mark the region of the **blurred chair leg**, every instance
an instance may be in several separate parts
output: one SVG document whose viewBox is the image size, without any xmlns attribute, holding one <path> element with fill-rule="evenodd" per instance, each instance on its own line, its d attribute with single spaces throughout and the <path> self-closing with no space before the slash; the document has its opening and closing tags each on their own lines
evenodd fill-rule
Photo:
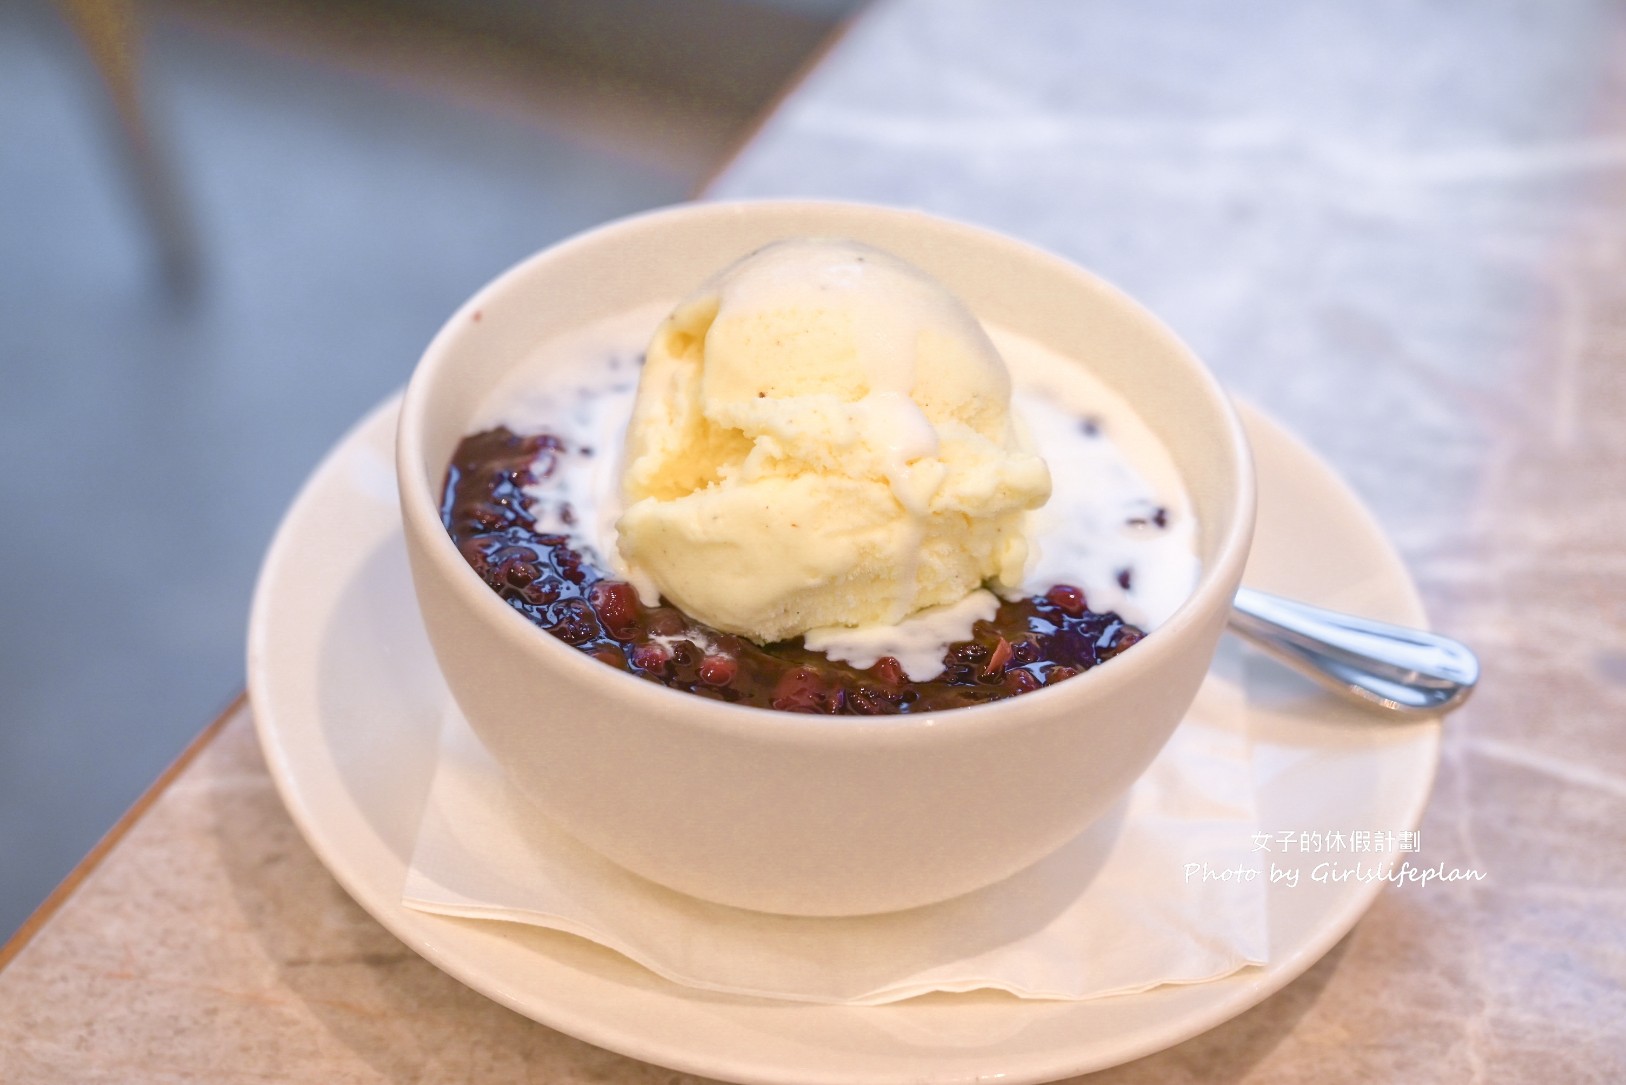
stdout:
<svg viewBox="0 0 1626 1085">
<path fill-rule="evenodd" d="M 188 210 L 166 147 L 154 134 L 140 96 L 138 21 L 132 0 L 57 0 L 100 73 L 113 106 L 128 173 L 134 184 L 137 198 L 153 236 L 165 281 L 178 293 L 188 293 L 195 287 L 200 267 L 196 237 Z"/>
</svg>

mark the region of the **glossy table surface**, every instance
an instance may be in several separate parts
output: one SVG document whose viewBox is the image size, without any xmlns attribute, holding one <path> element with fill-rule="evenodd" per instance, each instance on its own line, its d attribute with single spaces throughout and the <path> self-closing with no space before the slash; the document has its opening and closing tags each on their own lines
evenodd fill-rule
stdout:
<svg viewBox="0 0 1626 1085">
<path fill-rule="evenodd" d="M 1384 524 L 1416 577 L 1434 622 L 1478 649 L 1486 676 L 1472 703 L 1447 722 L 1444 764 L 1421 833 L 1426 861 L 1485 872 L 1483 881 L 1387 890 L 1355 931 L 1298 981 L 1251 1012 L 1177 1048 L 1094 1077 L 1102 1082 L 1626 1081 L 1626 426 L 1626 7 L 1531 3 L 1470 11 L 1411 0 L 1380 5 L 1203 5 L 945 4 L 908 0 L 868 9 L 708 189 L 710 196 L 828 196 L 917 206 L 1001 229 L 1054 249 L 1120 283 L 1182 333 L 1230 386 L 1296 430 L 1346 477 Z M 301 840 L 275 797 L 242 704 L 228 713 L 64 892 L 0 956 L 0 1081 L 670 1082 L 672 1073 L 597 1050 L 500 1009 L 408 952 L 349 901 Z"/>
</svg>

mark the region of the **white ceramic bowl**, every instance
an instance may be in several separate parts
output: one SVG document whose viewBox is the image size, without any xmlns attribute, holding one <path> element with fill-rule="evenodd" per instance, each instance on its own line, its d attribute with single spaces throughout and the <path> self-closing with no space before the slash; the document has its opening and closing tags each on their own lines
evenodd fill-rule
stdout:
<svg viewBox="0 0 1626 1085">
<path fill-rule="evenodd" d="M 806 915 L 864 914 L 927 904 L 992 884 L 1035 862 L 1080 832 L 1127 791 L 1182 719 L 1206 671 L 1245 562 L 1255 512 L 1252 465 L 1242 430 L 1219 384 L 1172 333 L 1120 291 L 1060 258 L 995 233 L 909 211 L 836 203 L 740 202 L 685 205 L 614 222 L 551 247 L 502 274 L 468 301 L 435 336 L 411 380 L 400 416 L 396 454 L 405 533 L 420 608 L 443 675 L 474 730 L 536 807 L 592 848 L 649 879 L 697 897 L 751 909 Z M 551 637 L 502 602 L 463 561 L 438 518 L 439 495 L 451 453 L 486 395 L 540 340 L 641 304 L 684 296 L 712 272 L 769 241 L 798 236 L 848 236 L 891 251 L 938 277 L 981 317 L 1088 361 L 1095 374 L 1126 397 L 1165 444 L 1184 479 L 1199 523 L 1201 582 L 1176 614 L 1138 645 L 1110 662 L 1058 685 L 990 705 L 899 717 L 824 717 L 729 705 L 661 687 L 610 668 Z"/>
</svg>

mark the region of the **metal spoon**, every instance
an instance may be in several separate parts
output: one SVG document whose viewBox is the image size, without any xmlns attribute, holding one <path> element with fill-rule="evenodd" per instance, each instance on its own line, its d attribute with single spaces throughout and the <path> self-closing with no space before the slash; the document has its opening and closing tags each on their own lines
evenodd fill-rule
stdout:
<svg viewBox="0 0 1626 1085">
<path fill-rule="evenodd" d="M 1371 708 L 1406 717 L 1439 714 L 1461 705 L 1473 690 L 1480 673 L 1477 658 L 1465 645 L 1440 635 L 1327 610 L 1242 587 L 1236 594 L 1229 629 L 1280 661 L 1336 693 Z"/>
</svg>

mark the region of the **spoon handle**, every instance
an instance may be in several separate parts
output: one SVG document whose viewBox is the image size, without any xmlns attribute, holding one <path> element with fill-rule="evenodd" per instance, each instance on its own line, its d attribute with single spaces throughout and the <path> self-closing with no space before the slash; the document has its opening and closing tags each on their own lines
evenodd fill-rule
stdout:
<svg viewBox="0 0 1626 1085">
<path fill-rule="evenodd" d="M 1464 703 L 1480 676 L 1476 655 L 1460 643 L 1440 635 L 1327 610 L 1242 587 L 1237 593 L 1229 622 L 1230 629 L 1275 658 L 1331 690 L 1367 706 L 1406 716 L 1442 713 Z"/>
</svg>

